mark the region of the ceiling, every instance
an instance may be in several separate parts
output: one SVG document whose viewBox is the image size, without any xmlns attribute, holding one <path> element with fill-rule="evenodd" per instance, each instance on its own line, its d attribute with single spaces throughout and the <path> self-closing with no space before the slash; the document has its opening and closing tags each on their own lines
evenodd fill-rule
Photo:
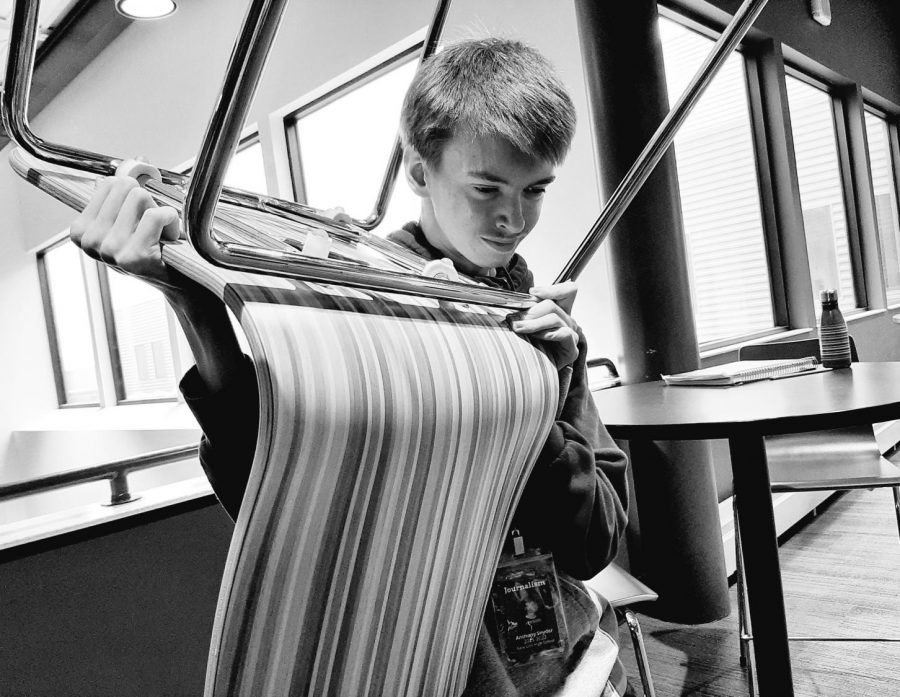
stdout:
<svg viewBox="0 0 900 697">
<path fill-rule="evenodd" d="M 131 21 L 116 11 L 113 0 L 42 0 L 39 14 L 39 26 L 42 30 L 39 40 L 29 103 L 29 117 L 33 117 L 45 106 L 89 64 Z M 0 73 L 0 83 L 5 75 L 5 68 L 13 0 L 0 0 L 0 47 L 3 69 Z M 8 139 L 0 129 L 0 149 L 8 143 Z"/>
</svg>

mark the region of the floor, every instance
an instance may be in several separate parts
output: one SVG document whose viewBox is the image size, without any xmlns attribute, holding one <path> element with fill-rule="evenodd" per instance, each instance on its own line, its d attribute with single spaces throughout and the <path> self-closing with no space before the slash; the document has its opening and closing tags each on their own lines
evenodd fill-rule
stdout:
<svg viewBox="0 0 900 697">
<path fill-rule="evenodd" d="M 790 635 L 862 636 L 900 636 L 900 543 L 890 489 L 845 492 L 820 508 L 819 514 L 800 523 L 782 544 L 780 554 Z M 700 626 L 674 625 L 640 615 L 657 696 L 740 697 L 747 694 L 747 684 L 738 659 L 735 586 L 731 587 L 732 614 L 724 620 Z M 900 697 L 900 643 L 840 642 L 791 642 L 791 651 L 796 697 L 829 696 L 852 697 Z M 638 675 L 629 645 L 624 647 L 623 660 L 635 681 Z"/>
</svg>

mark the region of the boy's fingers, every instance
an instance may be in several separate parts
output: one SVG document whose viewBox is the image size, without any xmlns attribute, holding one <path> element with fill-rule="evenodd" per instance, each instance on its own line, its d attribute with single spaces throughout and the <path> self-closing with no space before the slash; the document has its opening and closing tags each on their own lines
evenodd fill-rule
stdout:
<svg viewBox="0 0 900 697">
<path fill-rule="evenodd" d="M 115 183 L 115 177 L 110 176 L 101 178 L 96 180 L 94 191 L 88 203 L 83 210 L 80 217 L 90 220 L 96 217 L 106 198 Z"/>
<path fill-rule="evenodd" d="M 100 244 L 100 251 L 102 258 L 115 257 L 117 251 L 125 246 L 134 232 L 145 211 L 155 205 L 148 193 L 140 187 L 135 187 L 128 190 L 121 204 L 113 225 L 105 230 L 105 235 Z"/>
<path fill-rule="evenodd" d="M 161 215 L 164 220 L 161 239 L 167 241 L 177 241 L 181 236 L 181 221 L 180 216 L 175 209 L 167 206 L 163 206 L 158 209 L 164 212 Z"/>
<path fill-rule="evenodd" d="M 544 342 L 549 355 L 559 369 L 574 362 L 578 355 L 578 333 L 570 327 L 556 314 L 548 314 L 532 319 L 515 321 L 512 326 L 516 333 L 529 336 Z"/>
<path fill-rule="evenodd" d="M 161 240 L 174 241 L 180 238 L 180 218 L 177 211 L 169 206 L 158 206 L 148 191 L 141 187 L 134 187 L 129 190 L 122 205 L 120 213 L 116 220 L 115 227 L 117 234 L 125 233 L 128 237 L 135 232 L 149 209 L 160 211 L 151 215 L 150 220 L 162 225 L 154 244 Z"/>
<path fill-rule="evenodd" d="M 114 225 L 119 216 L 126 198 L 130 195 L 131 191 L 139 186 L 136 180 L 126 177 L 114 177 L 113 181 L 101 206 L 95 217 L 95 223 L 102 228 L 108 228 Z"/>
<path fill-rule="evenodd" d="M 512 328 L 516 333 L 525 334 L 533 334 L 563 327 L 569 328 L 566 322 L 556 313 L 550 312 L 550 313 L 513 320 L 511 324 Z"/>
<path fill-rule="evenodd" d="M 510 317 L 510 321 L 513 323 L 520 321 L 530 320 L 547 316 L 554 316 L 558 318 L 566 325 L 573 329 L 577 329 L 577 324 L 565 310 L 557 301 L 548 299 L 541 301 L 524 312 Z"/>
<path fill-rule="evenodd" d="M 174 238 L 166 236 L 172 234 L 172 226 L 177 225 L 178 219 L 177 211 L 170 207 L 155 207 L 145 209 L 131 237 L 131 244 L 138 249 L 157 249 L 161 239 L 177 239 L 177 232 Z"/>
<path fill-rule="evenodd" d="M 567 314 L 571 313 L 578 289 L 577 283 L 573 281 L 567 281 L 565 282 L 548 286 L 537 286 L 530 289 L 530 293 L 541 300 L 551 300 L 556 302 Z"/>
<path fill-rule="evenodd" d="M 107 177 L 95 180 L 95 189 L 88 203 L 82 211 L 75 219 L 70 226 L 69 237 L 78 247 L 82 247 L 82 240 L 104 203 L 114 183 L 114 177 Z"/>
</svg>

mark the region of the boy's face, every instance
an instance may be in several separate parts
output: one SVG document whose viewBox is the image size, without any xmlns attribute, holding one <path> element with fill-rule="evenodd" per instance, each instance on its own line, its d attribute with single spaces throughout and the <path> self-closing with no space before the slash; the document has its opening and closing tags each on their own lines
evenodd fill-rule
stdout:
<svg viewBox="0 0 900 697">
<path fill-rule="evenodd" d="M 446 143 L 438 165 L 430 165 L 414 154 L 407 160 L 407 174 L 413 189 L 423 199 L 420 223 L 428 241 L 451 259 L 461 271 L 477 274 L 508 263 L 520 243 L 531 231 L 539 219 L 545 188 L 553 181 L 555 168 L 552 164 L 520 152 L 504 139 L 496 136 L 474 138 L 458 135 Z"/>
</svg>

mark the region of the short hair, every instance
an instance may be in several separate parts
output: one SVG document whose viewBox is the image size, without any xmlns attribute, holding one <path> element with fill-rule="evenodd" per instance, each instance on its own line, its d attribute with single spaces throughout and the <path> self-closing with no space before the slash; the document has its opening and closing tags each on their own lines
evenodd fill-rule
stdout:
<svg viewBox="0 0 900 697">
<path fill-rule="evenodd" d="M 403 147 L 413 149 L 427 162 L 435 166 L 439 161 L 445 144 L 457 134 L 465 133 L 473 137 L 501 136 L 520 151 L 557 165 L 563 161 L 570 147 L 576 124 L 575 108 L 570 96 L 548 60 L 533 48 L 519 41 L 495 38 L 487 38 L 450 44 L 423 62 L 408 90 L 402 107 L 400 128 Z"/>
</svg>

